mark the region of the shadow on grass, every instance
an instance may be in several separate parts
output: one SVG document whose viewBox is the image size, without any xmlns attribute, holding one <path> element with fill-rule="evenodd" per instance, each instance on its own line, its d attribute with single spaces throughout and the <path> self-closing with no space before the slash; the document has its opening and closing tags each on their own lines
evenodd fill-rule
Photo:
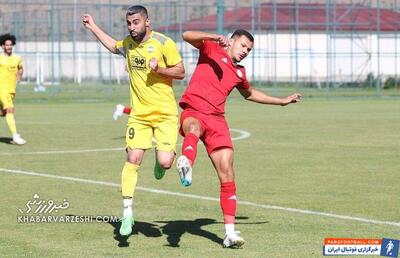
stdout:
<svg viewBox="0 0 400 258">
<path fill-rule="evenodd" d="M 192 220 L 186 220 L 164 221 L 154 221 L 157 223 L 164 223 L 165 225 L 160 227 L 162 231 L 162 233 L 167 235 L 167 239 L 168 243 L 166 246 L 173 247 L 179 247 L 179 243 L 181 238 L 183 234 L 188 233 L 194 235 L 203 237 L 208 239 L 220 245 L 222 244 L 223 239 L 219 237 L 215 234 L 205 230 L 201 228 L 204 226 L 214 224 L 223 224 L 223 222 L 217 222 L 215 219 L 203 218 Z M 262 222 L 238 222 L 235 224 L 264 224 L 269 222 L 267 220 Z M 236 220 L 243 220 L 248 219 L 248 217 L 237 217 Z"/>
<path fill-rule="evenodd" d="M 132 235 L 138 235 L 139 233 L 144 235 L 147 237 L 160 237 L 162 236 L 161 232 L 157 226 L 156 224 L 149 223 L 145 222 L 135 221 L 134 225 L 133 226 Z M 130 235 L 126 236 L 124 236 L 120 235 L 119 230 L 121 225 L 121 221 L 115 222 L 111 221 L 113 222 L 107 222 L 114 227 L 114 239 L 118 241 L 118 247 L 127 247 L 129 246 L 129 242 L 127 241 L 130 236 Z"/>
<path fill-rule="evenodd" d="M 215 234 L 206 230 L 202 229 L 203 226 L 220 223 L 213 219 L 203 218 L 192 220 L 185 220 L 163 221 L 154 221 L 160 223 L 164 223 L 165 225 L 160 227 L 162 231 L 162 233 L 167 235 L 167 239 L 168 243 L 166 246 L 173 247 L 179 247 L 179 243 L 182 235 L 186 233 L 203 237 L 208 239 L 216 243 L 221 244 L 223 240 Z"/>
<path fill-rule="evenodd" d="M 154 221 L 156 224 L 151 223 L 135 221 L 131 235 L 135 235 L 142 234 L 147 237 L 162 237 L 163 234 L 168 236 L 167 237 L 168 244 L 164 245 L 166 246 L 175 248 L 180 246 L 181 237 L 186 233 L 188 233 L 197 236 L 203 237 L 210 240 L 219 245 L 221 245 L 223 240 L 215 234 L 201 228 L 205 226 L 215 224 L 223 224 L 223 222 L 219 222 L 214 219 L 202 218 L 193 220 L 181 220 L 159 221 Z M 129 245 L 128 238 L 131 236 L 124 236 L 120 235 L 119 230 L 121 223 L 120 221 L 116 222 L 107 222 L 114 227 L 114 239 L 118 241 L 118 247 L 128 247 Z M 250 224 L 262 224 L 269 223 L 268 221 L 254 222 L 240 222 L 240 220 L 247 220 L 249 217 L 237 217 L 237 225 Z M 161 226 L 157 224 L 164 224 Z"/>
<path fill-rule="evenodd" d="M 0 141 L 1 143 L 10 144 L 11 146 L 12 142 L 12 138 L 6 137 L 0 137 Z"/>
</svg>

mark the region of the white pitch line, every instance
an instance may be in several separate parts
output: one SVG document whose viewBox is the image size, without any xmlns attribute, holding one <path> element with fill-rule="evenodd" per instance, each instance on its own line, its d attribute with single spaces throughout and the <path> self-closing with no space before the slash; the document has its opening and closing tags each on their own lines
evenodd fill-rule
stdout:
<svg viewBox="0 0 400 258">
<path fill-rule="evenodd" d="M 63 150 L 45 151 L 31 152 L 11 153 L 0 153 L 0 156 L 22 155 L 35 155 L 54 154 L 67 154 L 84 153 L 97 152 L 116 151 L 124 150 L 124 148 L 103 148 L 99 149 L 93 149 L 73 150 Z"/>
<path fill-rule="evenodd" d="M 376 224 L 389 225 L 393 226 L 400 227 L 400 222 L 384 221 L 351 216 L 330 213 L 286 207 L 272 205 L 258 204 L 253 202 L 245 201 L 238 201 L 237 203 L 241 205 L 251 206 L 259 208 L 277 210 L 295 213 L 306 214 L 333 218 L 347 220 L 357 221 L 372 224 Z M 116 183 L 101 181 L 80 178 L 40 173 L 35 172 L 18 170 L 12 169 L 0 168 L 0 172 L 26 175 L 59 179 L 63 180 L 80 182 L 90 184 L 104 185 L 108 186 L 117 187 L 121 187 L 121 185 Z M 170 195 L 189 198 L 195 199 L 212 201 L 219 202 L 219 198 L 210 197 L 169 191 L 143 187 L 136 187 L 136 189 L 143 191 L 154 193 Z"/>
<path fill-rule="evenodd" d="M 250 132 L 238 129 L 236 129 L 230 128 L 229 130 L 233 132 L 236 132 L 240 134 L 239 136 L 235 137 L 232 138 L 233 141 L 237 140 L 241 140 L 247 138 L 248 138 L 252 135 L 251 134 Z"/>
<path fill-rule="evenodd" d="M 71 150 L 58 150 L 48 151 L 26 152 L 14 153 L 12 152 L 0 153 L 0 156 L 4 156 L 25 155 L 42 155 L 63 154 L 71 154 L 84 153 L 97 152 L 118 151 L 124 150 L 126 148 L 101 148 L 97 149 L 93 149 Z M 237 129 L 231 129 L 229 130 L 235 132 L 239 133 L 239 136 L 235 137 L 232 138 L 233 141 L 240 140 L 242 140 L 251 136 L 251 133 L 243 130 Z M 183 145 L 180 143 L 176 145 L 178 146 Z M 202 142 L 199 143 L 202 144 Z"/>
</svg>

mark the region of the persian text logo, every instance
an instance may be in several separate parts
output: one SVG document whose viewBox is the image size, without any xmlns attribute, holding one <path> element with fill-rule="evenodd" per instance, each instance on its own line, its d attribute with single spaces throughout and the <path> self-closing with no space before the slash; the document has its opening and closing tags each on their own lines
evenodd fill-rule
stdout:
<svg viewBox="0 0 400 258">
<path fill-rule="evenodd" d="M 20 223 L 88 223 L 92 222 L 105 223 L 115 223 L 119 221 L 118 216 L 102 215 L 77 215 L 65 214 L 67 215 L 56 214 L 60 211 L 65 210 L 70 207 L 70 203 L 64 198 L 62 203 L 57 203 L 51 199 L 46 200 L 41 198 L 36 192 L 29 201 L 27 201 L 23 209 L 18 209 L 19 213 L 20 213 L 17 217 L 17 222 Z"/>
<path fill-rule="evenodd" d="M 399 245 L 399 240 L 393 239 L 368 239 L 346 238 L 327 238 L 324 240 L 323 251 L 323 256 L 334 256 L 357 255 L 377 255 L 391 257 L 398 257 Z"/>
<path fill-rule="evenodd" d="M 47 214 L 56 213 L 60 210 L 64 210 L 68 208 L 70 204 L 65 198 L 62 203 L 58 205 L 51 199 L 47 200 L 41 200 L 39 194 L 35 193 L 32 198 L 32 199 L 28 200 L 26 204 L 25 203 L 26 209 L 27 210 L 19 209 L 18 209 L 21 214 Z"/>
</svg>

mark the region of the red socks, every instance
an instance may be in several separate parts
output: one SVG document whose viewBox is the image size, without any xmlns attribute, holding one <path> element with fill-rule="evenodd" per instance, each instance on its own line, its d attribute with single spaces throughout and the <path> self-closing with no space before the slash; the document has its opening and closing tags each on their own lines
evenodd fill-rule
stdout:
<svg viewBox="0 0 400 258">
<path fill-rule="evenodd" d="M 123 112 L 123 113 L 128 114 L 130 114 L 132 109 L 131 107 L 125 106 Z"/>
<path fill-rule="evenodd" d="M 233 182 L 229 182 L 221 183 L 220 194 L 220 203 L 222 210 L 224 218 L 224 223 L 227 224 L 234 224 L 235 222 L 236 209 L 237 205 L 236 194 L 236 188 L 234 180 Z"/>
<path fill-rule="evenodd" d="M 192 167 L 193 166 L 197 153 L 197 144 L 199 140 L 199 139 L 196 135 L 192 133 L 188 133 L 185 137 L 182 146 L 182 155 L 186 156 L 191 162 Z"/>
</svg>

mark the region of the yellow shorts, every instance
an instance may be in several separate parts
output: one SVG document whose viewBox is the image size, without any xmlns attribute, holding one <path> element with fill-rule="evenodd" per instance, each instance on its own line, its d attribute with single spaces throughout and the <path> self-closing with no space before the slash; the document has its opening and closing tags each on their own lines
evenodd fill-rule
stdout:
<svg viewBox="0 0 400 258">
<path fill-rule="evenodd" d="M 162 151 L 168 152 L 175 151 L 177 141 L 178 133 L 178 116 L 168 115 L 162 115 L 144 116 L 146 117 L 132 115 L 134 116 L 129 117 L 126 133 L 126 147 L 132 149 L 150 149 L 152 146 L 153 135 L 156 142 L 156 149 Z"/>
<path fill-rule="evenodd" d="M 0 107 L 4 110 L 8 108 L 14 108 L 14 104 L 13 101 L 15 97 L 15 93 L 10 93 L 6 94 L 0 94 Z"/>
</svg>

